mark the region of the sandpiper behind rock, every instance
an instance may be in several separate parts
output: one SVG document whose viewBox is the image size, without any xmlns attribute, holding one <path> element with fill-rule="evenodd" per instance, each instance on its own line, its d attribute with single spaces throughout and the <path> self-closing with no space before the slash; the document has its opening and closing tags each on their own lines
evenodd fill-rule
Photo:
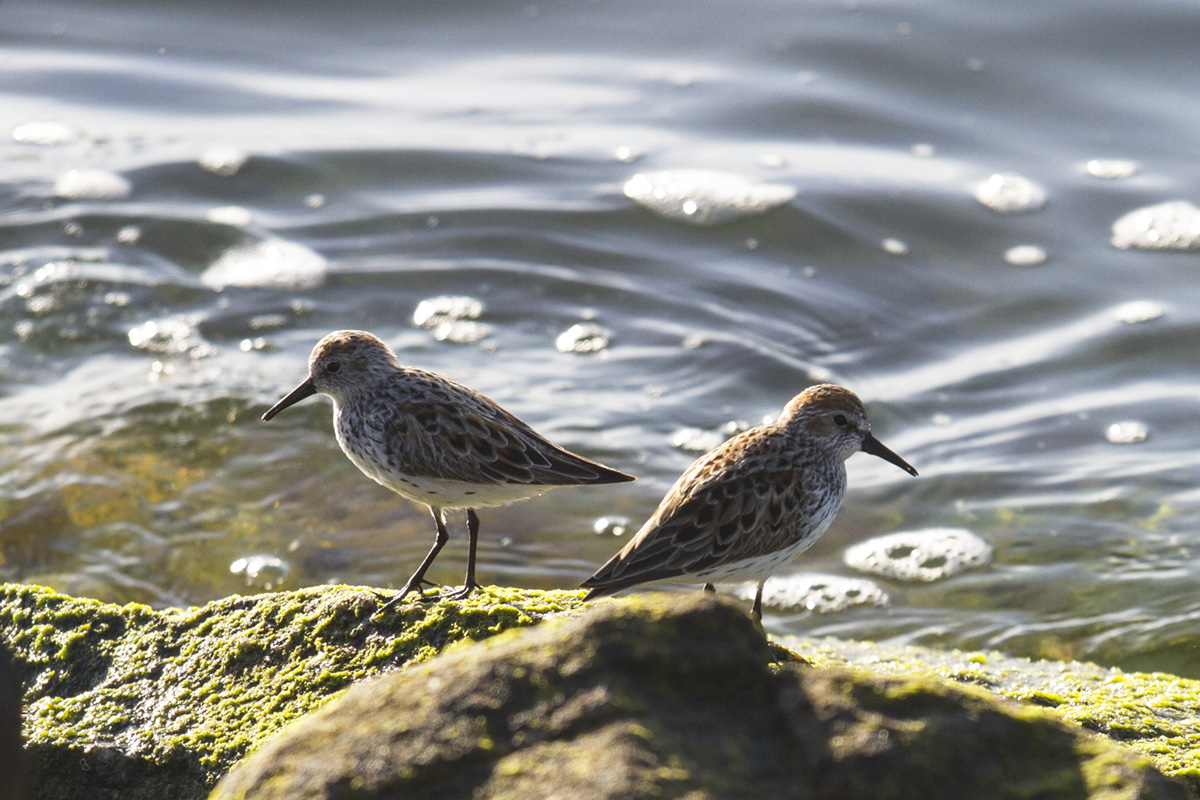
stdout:
<svg viewBox="0 0 1200 800">
<path fill-rule="evenodd" d="M 319 392 L 333 399 L 335 436 L 346 455 L 368 477 L 407 498 L 430 508 L 437 530 L 434 546 L 405 585 L 378 613 L 382 613 L 416 590 L 421 596 L 426 572 L 448 539 L 444 511 L 450 509 L 467 508 L 469 547 L 465 585 L 450 597 L 463 599 L 479 586 L 474 578 L 479 521 L 474 509 L 530 498 L 556 487 L 631 481 L 635 478 L 555 446 L 486 396 L 437 374 L 401 365 L 389 347 L 373 335 L 362 331 L 339 331 L 325 336 L 311 352 L 308 378 L 263 415 L 264 422 L 296 402 Z"/>
<path fill-rule="evenodd" d="M 758 581 L 753 612 L 760 619 L 764 580 L 813 544 L 829 525 L 840 507 L 846 488 L 845 460 L 859 450 L 883 458 L 915 476 L 918 471 L 872 436 L 864 408 L 857 395 L 837 385 L 817 385 L 806 390 L 789 402 L 777 422 L 745 431 L 697 460 L 677 481 L 651 517 L 623 548 L 583 584 L 590 599 L 650 581 L 687 578 L 705 582 L 748 580 Z"/>
</svg>

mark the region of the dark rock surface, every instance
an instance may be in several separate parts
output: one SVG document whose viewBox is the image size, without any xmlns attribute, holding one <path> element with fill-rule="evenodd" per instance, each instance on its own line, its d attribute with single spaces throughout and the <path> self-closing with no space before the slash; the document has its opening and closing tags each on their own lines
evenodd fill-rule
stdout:
<svg viewBox="0 0 1200 800">
<path fill-rule="evenodd" d="M 1148 760 L 1088 731 L 1064 723 L 1042 708 L 1010 702 L 978 688 L 950 686 L 931 678 L 875 675 L 852 669 L 770 664 L 772 650 L 742 608 L 699 593 L 601 604 L 579 616 L 500 636 L 359 685 L 263 746 L 222 780 L 210 800 L 304 800 L 308 798 L 690 798 L 1061 798 L 1187 798 L 1188 788 L 1159 774 Z"/>
</svg>

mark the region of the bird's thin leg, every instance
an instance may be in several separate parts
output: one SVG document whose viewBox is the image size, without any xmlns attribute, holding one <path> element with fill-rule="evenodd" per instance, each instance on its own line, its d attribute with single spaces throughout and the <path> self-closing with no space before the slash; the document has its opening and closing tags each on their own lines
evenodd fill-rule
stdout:
<svg viewBox="0 0 1200 800">
<path fill-rule="evenodd" d="M 449 595 L 449 599 L 460 600 L 465 599 L 476 589 L 480 587 L 475 578 L 475 570 L 479 525 L 479 519 L 474 509 L 467 509 L 469 543 L 468 562 L 464 585 L 462 589 Z"/>
<path fill-rule="evenodd" d="M 752 611 L 754 618 L 760 622 L 762 618 L 762 599 L 765 580 L 758 583 Z"/>
<path fill-rule="evenodd" d="M 710 583 L 705 583 L 703 589 L 704 592 L 711 593 L 715 593 L 715 588 L 714 584 Z"/>
<path fill-rule="evenodd" d="M 443 511 L 439 508 L 429 507 L 435 521 L 437 531 L 434 544 L 422 563 L 412 575 L 403 588 L 393 596 L 391 600 L 375 613 L 382 614 L 400 602 L 411 593 L 416 591 L 421 599 L 427 598 L 421 589 L 422 584 L 428 583 L 424 577 L 425 573 L 449 539 L 449 535 L 445 523 Z"/>
</svg>

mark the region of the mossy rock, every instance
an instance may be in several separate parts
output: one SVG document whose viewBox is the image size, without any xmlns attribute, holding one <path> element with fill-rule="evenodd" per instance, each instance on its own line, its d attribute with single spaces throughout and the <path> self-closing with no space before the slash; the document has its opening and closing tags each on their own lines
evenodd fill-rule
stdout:
<svg viewBox="0 0 1200 800">
<path fill-rule="evenodd" d="M 929 677 L 879 676 L 853 669 L 771 665 L 773 651 L 741 607 L 698 593 L 604 603 L 576 618 L 560 620 L 452 650 L 423 664 L 365 682 L 263 746 L 222 780 L 209 800 L 283 800 L 477 797 L 501 800 L 552 797 L 627 798 L 861 798 L 1186 798 L 1188 789 L 1156 772 L 1149 760 L 1031 705 L 1014 703 L 977 688 L 953 686 Z"/>
<path fill-rule="evenodd" d="M 817 666 L 856 665 L 882 675 L 912 675 L 915 671 L 938 679 L 976 686 L 1027 703 L 1053 709 L 1058 717 L 1113 739 L 1150 758 L 1161 772 L 1187 782 L 1194 793 L 1200 793 L 1200 681 L 1159 673 L 1136 673 L 1079 662 L 1034 661 L 993 652 L 970 652 L 830 639 L 804 639 L 787 637 L 781 642 Z"/>
<path fill-rule="evenodd" d="M 356 681 L 432 657 L 448 644 L 465 639 L 482 639 L 580 606 L 579 593 L 485 589 L 464 602 L 408 603 L 376 622 L 370 620 L 380 600 L 369 588 L 321 587 L 294 592 L 227 598 L 196 609 L 157 611 L 141 605 L 120 606 L 67 597 L 43 588 L 8 584 L 0 586 L 0 640 L 13 651 L 15 672 L 25 685 L 25 734 L 39 799 L 140 800 L 203 798 L 219 778 L 250 749 Z"/>
</svg>

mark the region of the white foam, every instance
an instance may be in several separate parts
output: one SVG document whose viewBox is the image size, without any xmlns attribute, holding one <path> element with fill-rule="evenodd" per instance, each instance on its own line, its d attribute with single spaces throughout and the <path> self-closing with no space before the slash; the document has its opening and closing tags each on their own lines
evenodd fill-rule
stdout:
<svg viewBox="0 0 1200 800">
<path fill-rule="evenodd" d="M 94 169 L 72 169 L 60 176 L 55 184 L 54 191 L 56 196 L 72 200 L 110 200 L 127 198 L 131 193 L 131 184 L 127 179 L 110 171 Z"/>
<path fill-rule="evenodd" d="M 418 304 L 413 314 L 413 322 L 416 326 L 426 328 L 435 328 L 443 324 L 459 320 L 475 320 L 483 313 L 483 304 L 477 299 L 467 296 L 441 295 L 423 300 Z"/>
<path fill-rule="evenodd" d="M 302 245 L 279 238 L 236 245 L 224 252 L 200 277 L 203 283 L 217 290 L 230 286 L 278 289 L 307 289 L 316 287 L 323 282 L 327 271 L 327 262 L 321 255 Z"/>
<path fill-rule="evenodd" d="M 218 146 L 206 150 L 200 157 L 198 161 L 200 167 L 208 172 L 225 177 L 233 176 L 248 162 L 248 153 L 238 148 L 230 146 Z"/>
<path fill-rule="evenodd" d="M 14 140 L 21 143 L 45 146 L 61 145 L 74 141 L 79 138 L 79 132 L 65 123 L 49 120 L 37 120 L 20 124 L 13 129 L 12 135 Z"/>
<path fill-rule="evenodd" d="M 1135 161 L 1118 159 L 1091 159 L 1085 165 L 1084 170 L 1089 176 L 1105 179 L 1120 179 L 1130 177 L 1137 172 L 1139 165 Z"/>
<path fill-rule="evenodd" d="M 1035 266 L 1045 263 L 1048 258 L 1048 254 L 1042 247 L 1030 244 L 1014 246 L 1005 252 L 1004 259 L 1007 263 L 1017 266 Z"/>
<path fill-rule="evenodd" d="M 1200 209 L 1186 201 L 1172 201 L 1156 205 L 1140 208 L 1126 214 L 1113 223 L 1111 243 L 1119 249 L 1166 250 L 1191 250 L 1200 249 Z"/>
<path fill-rule="evenodd" d="M 1149 432 L 1148 428 L 1144 423 L 1130 420 L 1113 423 L 1106 429 L 1105 436 L 1110 443 L 1119 444 L 1134 444 L 1143 442 L 1148 438 Z"/>
<path fill-rule="evenodd" d="M 290 573 L 290 567 L 287 562 L 273 555 L 252 555 L 236 559 L 230 566 L 231 573 L 242 577 L 247 587 L 270 591 L 287 580 Z"/>
<path fill-rule="evenodd" d="M 1158 319 L 1166 313 L 1166 307 L 1161 303 L 1150 300 L 1128 301 L 1113 309 L 1114 314 L 1120 321 L 1130 324 L 1144 323 Z"/>
<path fill-rule="evenodd" d="M 610 332 L 596 323 L 585 322 L 573 325 L 556 338 L 556 348 L 561 352 L 567 353 L 588 354 L 604 351 L 608 346 L 610 341 Z"/>
<path fill-rule="evenodd" d="M 759 182 L 740 175 L 705 169 L 682 169 L 637 174 L 623 185 L 625 195 L 641 205 L 665 217 L 702 226 L 714 225 L 765 212 L 788 202 L 795 197 L 796 191 L 792 186 Z"/>
<path fill-rule="evenodd" d="M 1043 207 L 1047 201 L 1046 192 L 1041 186 L 1029 179 L 1014 173 L 997 173 L 992 175 L 977 186 L 974 193 L 976 200 L 986 207 L 999 213 L 1021 213 L 1034 211 Z"/>
<path fill-rule="evenodd" d="M 858 606 L 886 606 L 890 601 L 889 595 L 878 584 L 866 579 L 829 574 L 797 573 L 772 577 L 764 584 L 763 603 L 765 607 L 785 612 L 806 610 L 818 613 L 834 613 Z M 756 590 L 756 583 L 742 584 L 736 591 L 737 596 L 752 600 Z"/>
<path fill-rule="evenodd" d="M 970 531 L 956 528 L 931 528 L 922 530 L 900 532 L 870 539 L 848 548 L 844 554 L 844 562 L 855 570 L 900 580 L 931 581 L 942 579 L 966 570 L 983 566 L 991 562 L 993 551 L 988 543 Z"/>
</svg>

